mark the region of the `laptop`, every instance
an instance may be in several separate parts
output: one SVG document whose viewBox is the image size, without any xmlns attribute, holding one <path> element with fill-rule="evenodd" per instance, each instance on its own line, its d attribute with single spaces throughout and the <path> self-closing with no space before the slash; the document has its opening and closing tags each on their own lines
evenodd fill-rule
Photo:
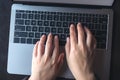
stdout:
<svg viewBox="0 0 120 80">
<path fill-rule="evenodd" d="M 35 44 L 39 39 L 42 34 L 46 34 L 47 36 L 51 31 L 51 33 L 59 36 L 60 42 L 60 46 L 64 46 L 66 41 L 65 41 L 67 36 L 69 36 L 69 25 L 72 23 L 78 24 L 76 23 L 80 22 L 87 26 L 91 31 L 96 38 L 97 40 L 97 48 L 95 52 L 94 68 L 94 72 L 100 80 L 109 80 L 110 71 L 111 51 L 112 35 L 113 15 L 113 11 L 109 8 L 107 8 L 113 5 L 114 0 L 13 0 L 17 2 L 17 4 L 15 3 L 12 5 L 11 10 L 10 30 L 9 35 L 8 57 L 7 69 L 8 73 L 13 74 L 26 75 L 30 75 L 31 73 L 31 65 L 33 48 Z M 74 79 L 74 78 L 69 69 L 65 61 L 64 66 L 59 75 L 59 77 L 70 78 Z M 83 5 L 89 5 L 89 7 L 94 5 L 94 9 L 93 7 L 89 8 L 84 8 L 80 6 Z M 71 6 L 76 5 L 80 7 L 73 7 Z M 38 3 L 37 5 L 33 3 Z M 97 8 L 95 7 L 100 7 L 101 8 Z M 52 4 L 50 5 L 47 4 Z M 54 4 L 55 6 L 52 5 Z"/>
</svg>

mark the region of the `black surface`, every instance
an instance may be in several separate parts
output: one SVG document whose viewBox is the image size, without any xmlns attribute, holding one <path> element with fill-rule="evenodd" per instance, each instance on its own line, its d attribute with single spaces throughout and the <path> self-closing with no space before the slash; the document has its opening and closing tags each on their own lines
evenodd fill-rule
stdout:
<svg viewBox="0 0 120 80">
<path fill-rule="evenodd" d="M 24 77 L 26 76 L 15 75 L 11 75 L 7 73 L 7 62 L 8 48 L 9 32 L 10 15 L 11 6 L 12 4 L 12 0 L 0 0 L 0 80 L 20 80 Z M 120 61 L 119 63 L 120 57 L 120 35 L 119 37 L 120 29 L 120 0 L 115 0 L 115 2 L 113 6 L 112 7 L 113 11 L 114 9 L 114 19 L 113 34 L 112 50 L 111 70 L 110 75 L 110 79 L 113 80 L 120 80 Z"/>
</svg>

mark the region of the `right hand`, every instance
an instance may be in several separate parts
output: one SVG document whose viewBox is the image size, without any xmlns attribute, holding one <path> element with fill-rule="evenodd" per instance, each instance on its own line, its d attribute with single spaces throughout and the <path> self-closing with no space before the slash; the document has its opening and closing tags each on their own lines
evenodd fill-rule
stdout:
<svg viewBox="0 0 120 80">
<path fill-rule="evenodd" d="M 65 46 L 66 56 L 67 62 L 70 69 L 72 73 L 75 78 L 75 79 L 80 80 L 94 80 L 94 76 L 92 70 L 91 70 L 93 59 L 94 56 L 93 56 L 95 48 L 96 48 L 96 41 L 95 39 L 88 28 L 85 27 L 84 30 L 81 24 L 79 22 L 77 25 L 77 35 L 76 33 L 75 26 L 72 24 L 71 23 L 70 30 L 70 39 L 68 36 L 67 41 Z M 85 32 L 86 34 L 86 39 L 85 36 Z"/>
</svg>

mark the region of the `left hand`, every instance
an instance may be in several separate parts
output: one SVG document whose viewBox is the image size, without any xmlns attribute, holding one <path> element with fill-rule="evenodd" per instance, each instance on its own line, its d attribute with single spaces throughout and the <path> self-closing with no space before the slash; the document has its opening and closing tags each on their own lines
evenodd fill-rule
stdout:
<svg viewBox="0 0 120 80">
<path fill-rule="evenodd" d="M 39 42 L 37 42 L 34 48 L 33 52 L 32 67 L 32 73 L 29 79 L 30 80 L 54 80 L 56 77 L 63 63 L 64 53 L 61 53 L 60 55 L 59 50 L 59 41 L 57 36 L 54 37 L 54 41 L 53 38 L 53 37 L 51 33 L 48 35 L 47 42 L 46 39 L 46 36 L 44 35 L 41 37 Z M 44 44 L 45 44 L 45 40 L 46 42 L 46 47 Z"/>
</svg>

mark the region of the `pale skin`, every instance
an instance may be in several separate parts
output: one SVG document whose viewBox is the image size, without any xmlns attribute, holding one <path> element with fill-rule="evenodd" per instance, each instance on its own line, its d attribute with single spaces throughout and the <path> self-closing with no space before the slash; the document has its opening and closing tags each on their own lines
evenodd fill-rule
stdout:
<svg viewBox="0 0 120 80">
<path fill-rule="evenodd" d="M 94 56 L 94 51 L 96 47 L 96 41 L 94 37 L 88 28 L 85 27 L 84 30 L 80 23 L 78 23 L 77 26 L 77 32 L 76 34 L 75 30 L 76 32 L 75 27 L 72 23 L 70 26 L 70 37 L 67 38 L 65 46 L 65 50 L 66 58 L 68 66 L 76 80 L 94 80 L 94 77 L 92 69 L 92 64 Z M 64 57 L 64 53 L 60 53 L 59 50 L 59 40 L 57 36 L 54 37 L 54 40 L 52 34 L 50 33 L 47 38 L 47 42 L 46 39 L 46 37 L 44 34 L 36 44 L 33 51 L 32 68 L 32 73 L 29 79 L 30 80 L 54 80 L 57 76 L 63 64 Z M 45 40 L 46 42 L 46 46 L 44 46 L 45 42 Z M 86 33 L 86 37 L 85 35 Z"/>
</svg>

